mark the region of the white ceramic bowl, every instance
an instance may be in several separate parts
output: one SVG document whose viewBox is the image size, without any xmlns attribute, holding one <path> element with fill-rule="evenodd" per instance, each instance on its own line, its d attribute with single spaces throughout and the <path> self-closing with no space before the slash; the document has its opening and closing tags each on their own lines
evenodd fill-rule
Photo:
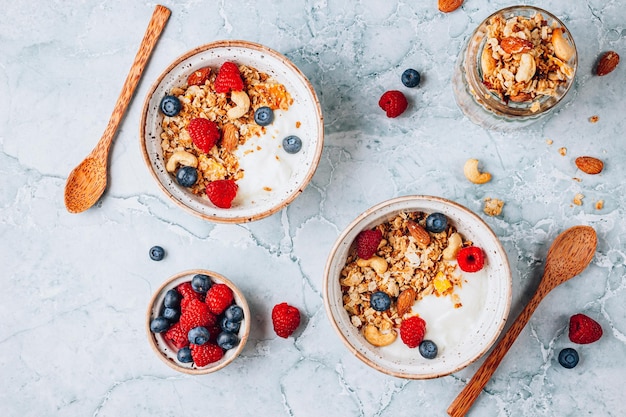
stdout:
<svg viewBox="0 0 626 417">
<path fill-rule="evenodd" d="M 219 41 L 198 47 L 177 58 L 158 78 L 149 90 L 144 105 L 140 127 L 140 141 L 145 162 L 160 188 L 177 204 L 192 213 L 207 220 L 223 223 L 241 223 L 262 219 L 284 208 L 298 196 L 308 184 L 315 172 L 323 149 L 323 118 L 320 105 L 313 87 L 300 70 L 283 55 L 267 47 L 247 41 Z M 272 131 L 270 126 L 264 136 L 274 138 L 272 145 L 281 161 L 286 161 L 291 168 L 291 173 L 267 171 L 263 164 L 245 168 L 245 178 L 259 182 L 259 192 L 263 187 L 263 177 L 280 175 L 289 177 L 280 187 L 248 196 L 242 194 L 237 196 L 231 208 L 226 209 L 218 208 L 205 197 L 197 196 L 178 184 L 173 176 L 166 171 L 160 137 L 163 130 L 161 124 L 163 116 L 159 109 L 160 100 L 174 87 L 183 87 L 189 74 L 200 68 L 210 66 L 215 73 L 226 60 L 252 67 L 267 74 L 286 87 L 293 99 L 293 103 L 283 117 L 286 126 L 274 127 L 280 131 Z M 302 139 L 302 148 L 297 154 L 289 154 L 279 149 L 283 137 L 294 134 Z"/>
<path fill-rule="evenodd" d="M 243 293 L 229 280 L 216 272 L 198 269 L 180 272 L 166 280 L 156 291 L 150 301 L 146 316 L 146 329 L 149 343 L 159 358 L 174 370 L 184 373 L 193 375 L 208 374 L 222 369 L 234 360 L 242 351 L 249 336 L 250 328 L 250 311 Z M 210 277 L 214 283 L 222 283 L 230 287 L 234 295 L 234 302 L 243 309 L 244 317 L 238 335 L 240 342 L 236 347 L 225 351 L 224 356 L 218 361 L 199 368 L 194 363 L 182 363 L 177 360 L 178 349 L 165 339 L 163 334 L 150 331 L 150 322 L 161 313 L 165 294 L 170 290 L 185 282 L 190 282 L 195 274 L 204 274 Z"/>
<path fill-rule="evenodd" d="M 457 372 L 482 356 L 495 343 L 505 324 L 511 303 L 511 274 L 506 253 L 498 239 L 486 223 L 470 210 L 456 203 L 442 198 L 427 196 L 406 196 L 383 202 L 369 209 L 357 217 L 340 235 L 331 251 L 325 267 L 323 292 L 326 310 L 332 325 L 345 345 L 361 360 L 373 368 L 396 377 L 415 379 L 435 378 Z M 350 321 L 350 317 L 343 305 L 340 275 L 356 237 L 362 230 L 370 229 L 395 217 L 398 213 L 415 211 L 427 213 L 439 212 L 445 214 L 448 220 L 464 237 L 483 249 L 486 259 L 484 268 L 480 273 L 481 285 L 482 303 L 468 306 L 466 301 L 460 309 L 450 309 L 464 314 L 463 309 L 475 309 L 475 321 L 466 326 L 458 326 L 450 340 L 457 340 L 453 344 L 442 346 L 438 344 L 439 352 L 435 359 L 426 359 L 421 356 L 417 348 L 411 349 L 402 344 L 399 335 L 393 345 L 378 348 L 370 344 Z M 437 340 L 439 336 L 429 323 L 428 312 L 423 317 L 426 321 L 426 339 Z M 417 301 L 416 307 L 426 300 Z"/>
</svg>

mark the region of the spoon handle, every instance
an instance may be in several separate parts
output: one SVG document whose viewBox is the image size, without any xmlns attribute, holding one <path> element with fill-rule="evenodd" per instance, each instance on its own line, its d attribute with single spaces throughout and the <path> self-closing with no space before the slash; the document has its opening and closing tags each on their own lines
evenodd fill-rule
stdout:
<svg viewBox="0 0 626 417">
<path fill-rule="evenodd" d="M 447 410 L 448 414 L 453 417 L 458 417 L 465 416 L 480 393 L 493 374 L 504 357 L 528 322 L 537 307 L 548 291 L 541 284 L 534 295 L 490 354 L 468 383 L 451 404 Z M 545 278 L 541 282 L 545 282 Z"/>
<path fill-rule="evenodd" d="M 118 98 L 107 126 L 98 144 L 92 153 L 93 156 L 101 160 L 107 157 L 109 149 L 115 134 L 124 115 L 141 77 L 144 69 L 171 13 L 169 9 L 161 5 L 157 5 L 154 11 L 130 70 L 125 81 L 121 92 Z"/>
</svg>

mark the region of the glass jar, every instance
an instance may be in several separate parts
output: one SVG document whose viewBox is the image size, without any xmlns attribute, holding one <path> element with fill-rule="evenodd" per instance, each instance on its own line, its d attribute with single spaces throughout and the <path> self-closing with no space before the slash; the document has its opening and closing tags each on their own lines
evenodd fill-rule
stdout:
<svg viewBox="0 0 626 417">
<path fill-rule="evenodd" d="M 573 84 L 577 67 L 577 50 L 570 32 L 558 18 L 543 9 L 529 6 L 513 6 L 495 12 L 481 23 L 473 33 L 459 55 L 452 82 L 455 98 L 459 107 L 471 121 L 485 128 L 503 131 L 517 129 L 533 123 L 551 113 L 564 102 L 564 98 Z"/>
</svg>

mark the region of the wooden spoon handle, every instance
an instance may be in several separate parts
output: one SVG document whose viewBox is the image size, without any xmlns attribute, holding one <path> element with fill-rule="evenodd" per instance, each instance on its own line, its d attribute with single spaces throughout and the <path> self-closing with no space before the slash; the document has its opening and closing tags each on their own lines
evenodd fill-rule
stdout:
<svg viewBox="0 0 626 417">
<path fill-rule="evenodd" d="M 528 322 L 533 313 L 546 294 L 545 288 L 540 285 L 534 295 L 490 354 L 468 383 L 451 404 L 447 410 L 448 414 L 453 417 L 458 417 L 465 416 L 480 393 L 493 374 L 504 357 Z"/>
<path fill-rule="evenodd" d="M 128 74 L 109 121 L 104 133 L 92 155 L 95 157 L 105 158 L 108 152 L 114 136 L 124 115 L 141 77 L 144 69 L 171 13 L 169 9 L 161 5 L 157 5 L 154 11 L 130 70 Z"/>
</svg>

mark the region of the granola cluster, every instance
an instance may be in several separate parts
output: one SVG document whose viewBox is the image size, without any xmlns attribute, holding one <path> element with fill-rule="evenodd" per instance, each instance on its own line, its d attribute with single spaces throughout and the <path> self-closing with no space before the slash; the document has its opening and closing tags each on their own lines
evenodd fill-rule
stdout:
<svg viewBox="0 0 626 417">
<path fill-rule="evenodd" d="M 288 110 L 293 103 L 293 99 L 285 87 L 267 74 L 245 65 L 238 65 L 244 84 L 244 91 L 250 101 L 249 109 L 240 117 L 230 118 L 227 113 L 238 105 L 231 98 L 231 93 L 216 93 L 214 86 L 217 69 L 212 70 L 210 75 L 203 85 L 192 85 L 172 88 L 169 94 L 177 97 L 183 106 L 179 114 L 172 117 L 164 116 L 162 122 L 161 145 L 165 164 L 176 151 L 186 151 L 197 157 L 198 180 L 190 189 L 195 195 L 205 195 L 206 185 L 212 181 L 226 179 L 237 180 L 243 178 L 244 173 L 234 152 L 238 146 L 244 144 L 250 137 L 263 135 L 266 128 L 255 123 L 254 112 L 258 107 L 267 106 L 274 110 Z M 208 153 L 204 153 L 194 145 L 187 129 L 190 121 L 195 118 L 205 118 L 216 123 L 222 134 L 222 139 Z"/>
</svg>

